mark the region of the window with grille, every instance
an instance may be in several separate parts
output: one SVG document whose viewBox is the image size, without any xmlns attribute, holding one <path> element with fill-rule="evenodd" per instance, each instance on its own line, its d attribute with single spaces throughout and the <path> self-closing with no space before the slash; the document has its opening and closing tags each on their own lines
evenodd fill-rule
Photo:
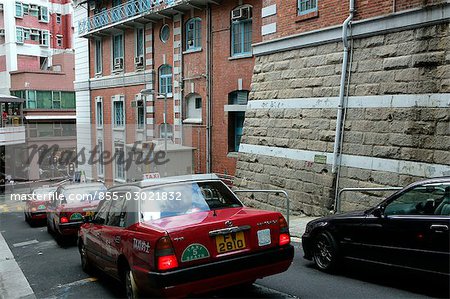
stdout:
<svg viewBox="0 0 450 299">
<path fill-rule="evenodd" d="M 125 180 L 125 175 L 124 162 L 125 164 L 124 150 L 123 146 L 116 146 L 115 149 L 115 178 L 121 180 Z"/>
<path fill-rule="evenodd" d="M 103 125 L 103 103 L 101 98 L 97 98 L 96 107 L 96 121 L 97 127 L 102 127 Z"/>
<path fill-rule="evenodd" d="M 123 99 L 118 99 L 120 100 L 113 100 L 113 109 L 114 127 L 116 128 L 120 128 L 124 127 L 125 123 L 124 118 L 125 118 L 124 109 L 124 103 Z"/>
<path fill-rule="evenodd" d="M 299 15 L 306 14 L 312 12 L 317 11 L 318 6 L 317 5 L 317 1 L 319 0 L 298 0 L 298 13 Z"/>
<path fill-rule="evenodd" d="M 104 174 L 104 169 L 103 152 L 103 142 L 102 140 L 98 140 L 98 147 L 97 145 L 98 153 L 98 160 L 97 164 L 98 168 L 98 174 L 99 176 L 103 176 Z"/>
<path fill-rule="evenodd" d="M 201 19 L 199 18 L 195 18 L 190 20 L 186 23 L 186 51 L 200 49 L 201 47 Z"/>
<path fill-rule="evenodd" d="M 123 34 L 118 34 L 113 37 L 113 59 L 119 58 L 123 58 L 124 56 L 124 55 Z"/>
<path fill-rule="evenodd" d="M 144 28 L 137 28 L 135 33 L 136 41 L 136 57 L 144 56 Z"/>
</svg>

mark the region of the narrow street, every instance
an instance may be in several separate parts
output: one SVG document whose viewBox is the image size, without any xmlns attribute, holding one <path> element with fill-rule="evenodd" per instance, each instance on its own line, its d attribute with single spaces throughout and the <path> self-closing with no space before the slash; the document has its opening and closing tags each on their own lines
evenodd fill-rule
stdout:
<svg viewBox="0 0 450 299">
<path fill-rule="evenodd" d="M 227 298 L 235 297 L 262 298 L 401 298 L 448 297 L 447 282 L 443 279 L 388 269 L 376 269 L 371 265 L 359 265 L 351 264 L 342 272 L 334 275 L 322 273 L 314 268 L 312 263 L 303 259 L 300 244 L 296 243 L 296 250 L 293 264 L 287 272 L 257 281 L 251 289 L 233 288 L 203 295 L 204 297 Z M 36 298 L 119 298 L 124 296 L 120 286 L 115 280 L 100 274 L 96 273 L 91 277 L 83 272 L 80 265 L 80 257 L 74 242 L 68 243 L 63 247 L 59 246 L 46 230 L 46 226 L 30 227 L 24 220 L 23 213 L 19 211 L 21 203 L 13 203 L 1 202 L 0 227 L 1 232 L 35 294 Z"/>
</svg>

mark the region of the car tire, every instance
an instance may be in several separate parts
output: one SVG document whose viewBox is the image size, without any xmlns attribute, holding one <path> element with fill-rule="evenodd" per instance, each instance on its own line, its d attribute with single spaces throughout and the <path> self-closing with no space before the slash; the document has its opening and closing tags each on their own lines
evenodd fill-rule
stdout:
<svg viewBox="0 0 450 299">
<path fill-rule="evenodd" d="M 326 231 L 320 233 L 314 238 L 313 247 L 313 260 L 318 269 L 327 272 L 331 272 L 335 270 L 339 260 L 338 251 L 338 246 L 336 241 L 332 234 Z"/>
<path fill-rule="evenodd" d="M 132 270 L 128 267 L 125 269 L 124 278 L 125 292 L 126 298 L 131 299 L 140 298 L 139 291 L 135 281 L 134 276 Z"/>
<path fill-rule="evenodd" d="M 82 269 L 85 273 L 90 274 L 92 271 L 92 267 L 91 263 L 87 254 L 87 250 L 83 242 L 81 241 L 80 240 L 79 253 L 80 251 L 81 265 Z"/>
</svg>

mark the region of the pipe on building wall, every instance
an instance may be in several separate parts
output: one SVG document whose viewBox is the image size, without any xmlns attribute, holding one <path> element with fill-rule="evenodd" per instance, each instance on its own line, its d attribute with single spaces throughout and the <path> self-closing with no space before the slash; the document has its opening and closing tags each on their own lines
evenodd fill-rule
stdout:
<svg viewBox="0 0 450 299">
<path fill-rule="evenodd" d="M 209 2 L 207 5 L 207 24 L 206 45 L 207 43 L 206 52 L 206 60 L 207 94 L 207 100 L 206 123 L 206 132 L 207 130 L 206 139 L 206 173 L 212 173 L 212 156 L 211 152 L 212 144 L 212 115 L 211 111 L 212 105 L 212 79 L 211 75 L 212 63 L 211 65 L 212 50 L 211 41 L 212 37 L 211 8 Z"/>
<path fill-rule="evenodd" d="M 345 85 L 349 55 L 348 29 L 353 19 L 355 10 L 354 5 L 354 0 L 350 0 L 349 7 L 349 15 L 342 25 L 342 38 L 344 47 L 342 68 L 340 86 L 339 101 L 337 113 L 336 129 L 335 136 L 335 140 L 333 152 L 332 173 L 336 174 L 338 166 L 338 160 L 340 157 L 339 153 L 341 141 L 342 132 L 343 128 L 343 118 L 345 99 Z"/>
</svg>

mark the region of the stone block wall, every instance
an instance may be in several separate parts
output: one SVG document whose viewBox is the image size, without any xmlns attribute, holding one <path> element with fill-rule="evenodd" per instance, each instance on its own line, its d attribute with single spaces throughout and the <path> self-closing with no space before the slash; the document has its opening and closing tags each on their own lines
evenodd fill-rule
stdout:
<svg viewBox="0 0 450 299">
<path fill-rule="evenodd" d="M 450 27 L 447 23 L 352 40 L 350 81 L 348 85 L 349 105 L 346 115 L 339 188 L 357 187 L 403 186 L 420 178 L 450 174 Z M 250 102 L 244 126 L 244 133 L 237 166 L 237 186 L 248 188 L 265 188 L 286 189 L 290 194 L 292 211 L 313 215 L 324 215 L 334 208 L 336 177 L 331 172 L 332 155 L 335 137 L 337 106 L 342 64 L 342 43 L 333 42 L 317 46 L 275 53 L 256 58 L 250 97 L 254 102 L 267 102 L 253 109 Z M 383 194 L 369 193 L 365 194 L 345 193 L 342 199 L 342 210 L 364 209 L 378 202 Z M 253 198 L 247 198 L 246 203 L 260 207 L 283 206 L 282 197 L 255 194 Z"/>
</svg>

